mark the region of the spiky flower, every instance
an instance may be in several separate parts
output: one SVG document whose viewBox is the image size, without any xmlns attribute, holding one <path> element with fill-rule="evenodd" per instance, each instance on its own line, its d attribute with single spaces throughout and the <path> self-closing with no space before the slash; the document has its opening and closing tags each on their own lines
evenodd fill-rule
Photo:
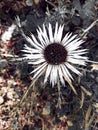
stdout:
<svg viewBox="0 0 98 130">
<path fill-rule="evenodd" d="M 35 37 L 32 33 L 30 37 L 25 36 L 27 40 L 31 45 L 32 46 L 25 45 L 24 49 L 23 51 L 27 53 L 23 55 L 25 58 L 30 60 L 29 64 L 31 64 L 35 66 L 34 70 L 30 73 L 34 73 L 33 79 L 38 78 L 45 72 L 45 74 L 44 83 L 45 83 L 49 80 L 53 87 L 59 80 L 64 86 L 65 80 L 71 82 L 72 82 L 73 79 L 72 72 L 78 75 L 82 75 L 76 67 L 78 65 L 80 65 L 85 66 L 88 58 L 85 55 L 86 52 L 87 54 L 87 50 L 82 48 L 81 45 L 84 41 L 80 39 L 77 35 L 72 35 L 72 33 L 67 33 L 63 38 L 63 33 L 64 25 L 62 25 L 58 26 L 58 23 L 56 23 L 54 33 L 53 32 L 51 24 L 50 23 L 47 29 L 44 24 L 43 27 L 43 28 L 38 27 L 37 32 L 37 36 L 35 39 Z"/>
</svg>

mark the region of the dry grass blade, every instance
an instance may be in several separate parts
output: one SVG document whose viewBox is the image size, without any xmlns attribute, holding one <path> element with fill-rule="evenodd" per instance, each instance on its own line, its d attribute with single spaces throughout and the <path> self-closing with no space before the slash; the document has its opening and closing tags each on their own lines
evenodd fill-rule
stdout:
<svg viewBox="0 0 98 130">
<path fill-rule="evenodd" d="M 77 93 L 74 87 L 71 82 L 64 77 L 67 82 L 70 86 L 74 93 L 77 95 Z"/>
<path fill-rule="evenodd" d="M 1 63 L 14 62 L 21 62 L 25 60 L 26 62 L 26 59 L 24 58 L 17 58 L 13 57 L 15 58 L 9 57 L 5 59 L 0 59 L 0 63 Z"/>
<path fill-rule="evenodd" d="M 26 98 L 29 92 L 33 86 L 35 84 L 36 80 L 33 80 L 31 84 L 23 96 L 20 102 L 20 106 Z"/>
<path fill-rule="evenodd" d="M 41 118 L 40 117 L 42 124 L 42 130 L 45 130 L 45 124 L 43 119 Z"/>
<path fill-rule="evenodd" d="M 91 116 L 92 106 L 89 106 L 89 107 L 86 113 L 85 120 L 85 130 L 87 130 L 87 127 L 88 129 L 94 119 L 95 114 L 93 113 Z"/>
<path fill-rule="evenodd" d="M 80 86 L 84 93 L 85 93 L 89 96 L 92 96 L 92 93 L 87 90 L 87 89 L 82 86 Z"/>
<path fill-rule="evenodd" d="M 89 119 L 92 108 L 90 105 L 89 107 L 86 114 L 85 119 L 86 123 Z"/>
<path fill-rule="evenodd" d="M 8 58 L 18 58 L 18 56 L 17 55 L 7 54 L 0 54 L 0 56 L 4 56 Z"/>
<path fill-rule="evenodd" d="M 94 108 L 95 107 L 97 113 L 98 111 L 98 103 L 93 104 Z"/>
<path fill-rule="evenodd" d="M 83 30 L 83 32 L 81 36 L 84 37 L 85 37 L 90 30 L 97 24 L 98 20 L 98 19 L 94 21 L 88 28 Z"/>
<path fill-rule="evenodd" d="M 81 94 L 81 98 L 80 105 L 80 110 L 83 106 L 83 105 L 85 97 L 85 94 L 82 90 Z"/>
<path fill-rule="evenodd" d="M 68 82 L 71 88 L 76 95 L 77 95 L 77 93 L 74 87 L 71 82 Z"/>
</svg>

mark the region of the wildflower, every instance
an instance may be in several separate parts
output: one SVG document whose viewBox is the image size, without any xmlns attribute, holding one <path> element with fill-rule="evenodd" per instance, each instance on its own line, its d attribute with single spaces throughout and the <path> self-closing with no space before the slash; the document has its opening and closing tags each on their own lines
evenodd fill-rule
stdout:
<svg viewBox="0 0 98 130">
<path fill-rule="evenodd" d="M 51 24 L 50 23 L 47 29 L 43 23 L 43 28 L 38 27 L 37 32 L 37 39 L 32 33 L 30 37 L 25 36 L 26 40 L 31 44 L 31 46 L 25 45 L 23 52 L 25 52 L 27 53 L 23 56 L 27 59 L 29 59 L 28 63 L 34 65 L 35 65 L 35 67 L 33 71 L 30 73 L 34 73 L 33 79 L 39 78 L 42 74 L 43 73 L 45 72 L 45 76 L 44 83 L 45 83 L 49 80 L 53 87 L 59 81 L 64 85 L 66 80 L 67 81 L 71 83 L 72 83 L 73 77 L 71 73 L 72 72 L 80 76 L 81 74 L 77 68 L 76 69 L 76 65 L 80 65 L 85 66 L 88 59 L 84 54 L 87 53 L 87 49 L 82 49 L 81 44 L 85 42 L 76 36 L 78 35 L 72 35 L 72 33 L 67 33 L 63 38 L 63 33 L 64 25 L 62 25 L 58 26 L 58 23 L 56 23 L 54 33 L 53 32 Z"/>
</svg>

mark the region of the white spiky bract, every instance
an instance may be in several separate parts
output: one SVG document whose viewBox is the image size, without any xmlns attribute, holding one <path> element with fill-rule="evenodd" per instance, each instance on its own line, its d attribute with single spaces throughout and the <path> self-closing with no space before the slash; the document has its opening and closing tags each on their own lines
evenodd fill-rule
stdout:
<svg viewBox="0 0 98 130">
<path fill-rule="evenodd" d="M 58 81 L 59 80 L 64 86 L 65 80 L 71 82 L 72 82 L 73 78 L 71 72 L 71 71 L 78 75 L 82 75 L 81 74 L 77 68 L 76 70 L 76 65 L 80 65 L 85 66 L 88 59 L 84 54 L 87 53 L 87 49 L 81 49 L 81 44 L 85 42 L 76 36 L 78 35 L 72 35 L 72 33 L 67 33 L 64 37 L 62 36 L 63 34 L 64 25 L 62 25 L 58 26 L 58 23 L 56 23 L 54 32 L 53 32 L 51 24 L 50 23 L 46 31 L 46 28 L 44 24 L 43 27 L 43 28 L 38 27 L 37 32 L 37 38 L 32 34 L 31 33 L 31 38 L 26 36 L 25 37 L 29 43 L 30 43 L 32 47 L 30 47 L 26 45 L 25 46 L 23 51 L 27 53 L 23 55 L 25 58 L 30 60 L 29 64 L 35 65 L 35 69 L 30 73 L 34 73 L 33 79 L 39 78 L 42 73 L 45 72 L 45 76 L 44 83 L 46 83 L 48 78 L 53 87 Z M 58 43 L 63 45 L 67 51 L 67 57 L 66 62 L 56 65 L 50 64 L 45 60 L 44 55 L 44 49 L 49 45 L 53 43 Z"/>
</svg>

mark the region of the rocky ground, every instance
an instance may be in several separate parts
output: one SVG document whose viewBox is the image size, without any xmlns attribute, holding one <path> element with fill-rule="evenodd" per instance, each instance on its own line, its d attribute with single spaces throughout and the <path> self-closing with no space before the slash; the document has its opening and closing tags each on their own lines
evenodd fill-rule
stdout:
<svg viewBox="0 0 98 130">
<path fill-rule="evenodd" d="M 54 25 L 57 20 L 59 24 L 64 24 L 64 33 L 71 32 L 74 34 L 78 34 L 86 42 L 82 46 L 90 51 L 87 55 L 91 61 L 98 62 L 98 22 L 97 24 L 98 16 L 98 0 L 0 0 L 0 130 L 98 130 L 98 63 L 91 63 L 87 64 L 87 67 L 82 68 L 80 65 L 80 70 L 83 74 L 82 78 L 74 75 L 73 85 L 78 94 L 77 95 L 71 90 L 70 86 L 66 83 L 66 86 L 61 88 L 62 97 L 60 105 L 58 102 L 58 91 L 56 87 L 52 88 L 48 82 L 46 86 L 43 84 L 44 74 L 32 85 L 32 75 L 29 75 L 33 68 L 30 64 L 29 66 L 26 60 L 22 60 L 22 50 L 25 43 L 27 42 L 21 33 L 22 29 L 27 36 L 30 32 L 36 35 L 36 30 L 37 26 L 42 26 L 44 23 L 47 27 L 48 22 Z M 19 15 L 21 22 L 21 28 L 15 25 L 15 29 L 11 34 L 7 33 L 6 38 L 4 34 L 9 31 L 9 27 L 13 24 L 17 25 L 15 18 Z M 25 92 L 29 92 L 25 95 L 24 97 Z M 31 90 L 29 88 L 32 86 Z"/>
</svg>

